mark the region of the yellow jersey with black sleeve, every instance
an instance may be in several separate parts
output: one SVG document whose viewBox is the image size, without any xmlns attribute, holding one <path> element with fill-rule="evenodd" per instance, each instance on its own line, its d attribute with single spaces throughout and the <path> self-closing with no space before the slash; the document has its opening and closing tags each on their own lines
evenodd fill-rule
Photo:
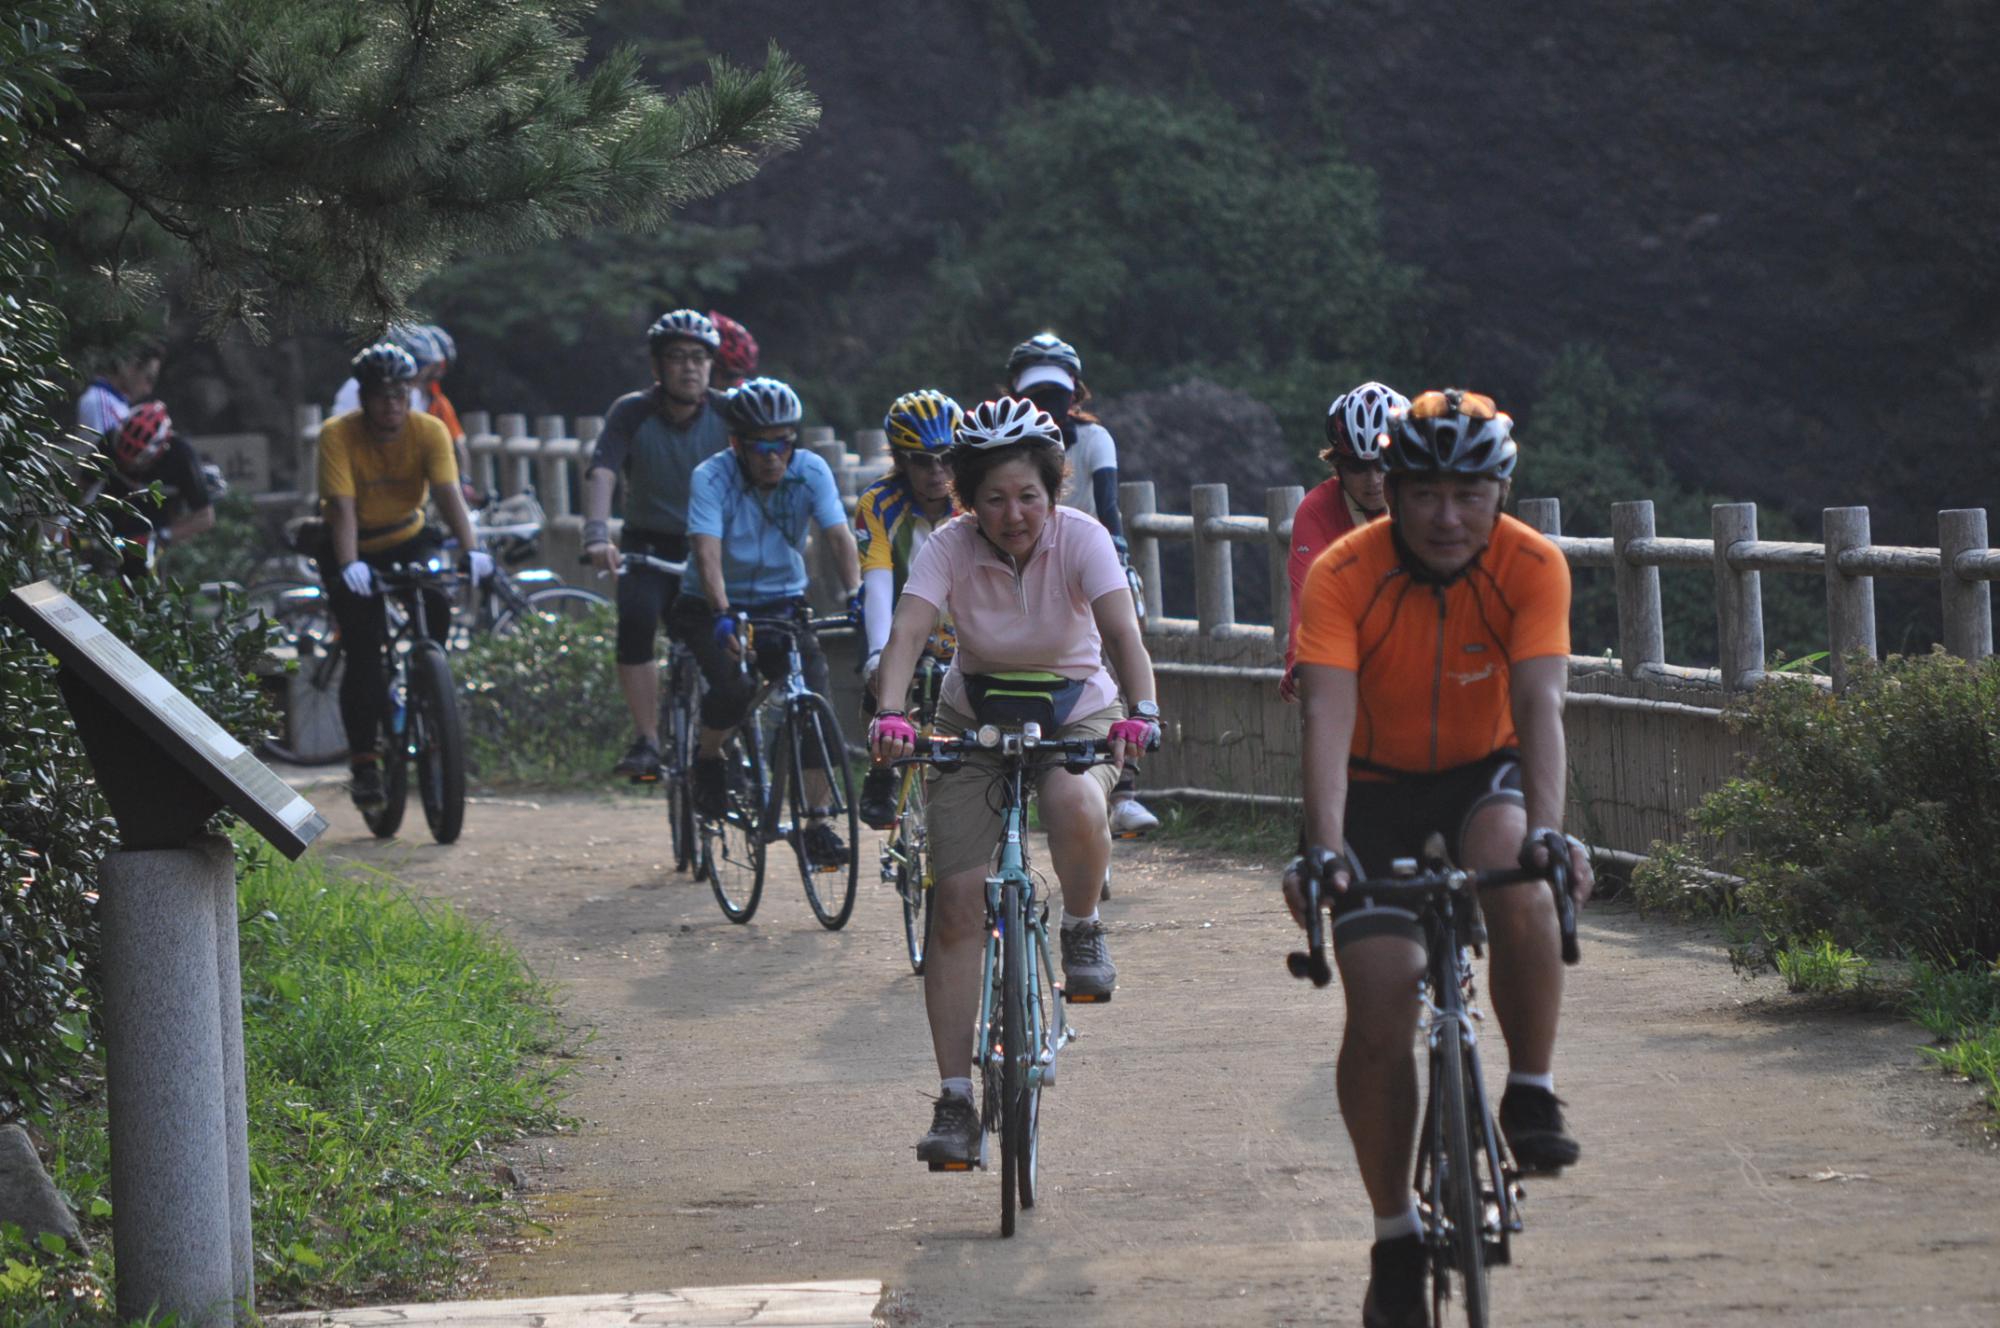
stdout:
<svg viewBox="0 0 2000 1328">
<path fill-rule="evenodd" d="M 459 482 L 451 436 L 444 422 L 427 413 L 411 413 L 394 439 L 384 443 L 371 436 L 362 412 L 356 411 L 337 416 L 322 426 L 319 440 L 317 479 L 323 515 L 330 515 L 330 498 L 351 497 L 355 505 L 358 552 L 364 554 L 390 548 L 416 535 L 425 526 L 424 506 L 431 485 Z"/>
</svg>

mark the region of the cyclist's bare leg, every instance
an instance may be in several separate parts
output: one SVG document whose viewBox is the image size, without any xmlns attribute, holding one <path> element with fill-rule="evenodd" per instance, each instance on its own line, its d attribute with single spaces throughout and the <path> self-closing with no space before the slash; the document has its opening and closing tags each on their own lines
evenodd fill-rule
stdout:
<svg viewBox="0 0 2000 1328">
<path fill-rule="evenodd" d="M 1556 912 L 1551 892 L 1543 881 L 1533 881 L 1481 892 L 1481 904 L 1489 931 L 1491 958 L 1488 981 L 1491 1002 L 1509 1051 L 1509 1069 L 1526 1074 L 1546 1074 L 1552 1070 L 1564 977 Z M 1469 870 L 1513 866 L 1527 828 L 1524 808 L 1516 802 L 1491 802 L 1475 813 L 1465 833 L 1462 849 Z"/>
<path fill-rule="evenodd" d="M 987 869 L 981 866 L 942 879 L 935 883 L 932 904 L 934 929 L 925 958 L 924 976 L 926 1008 L 941 1078 L 970 1077 L 972 1064 L 972 1036 L 980 1005 L 979 979 L 983 962 L 986 920 L 984 883 Z"/>
<path fill-rule="evenodd" d="M 1043 823 L 1047 830 L 1051 862 L 1061 883 L 1065 909 L 1072 917 L 1086 918 L 1096 910 L 1110 856 L 1111 847 L 1105 795 L 1097 779 L 1056 770 L 1043 783 L 1039 804 Z"/>
<path fill-rule="evenodd" d="M 1419 1016 L 1418 984 L 1426 967 L 1421 945 L 1399 936 L 1377 936 L 1344 944 L 1335 951 L 1348 1013 L 1337 1065 L 1336 1083 L 1339 1106 L 1375 1216 L 1396 1218 L 1410 1211 L 1415 1140 L 1419 1098 L 1414 1044 Z"/>
<path fill-rule="evenodd" d="M 636 732 L 658 744 L 659 684 L 658 666 L 655 661 L 641 664 L 620 664 L 618 668 L 619 680 Z"/>
</svg>

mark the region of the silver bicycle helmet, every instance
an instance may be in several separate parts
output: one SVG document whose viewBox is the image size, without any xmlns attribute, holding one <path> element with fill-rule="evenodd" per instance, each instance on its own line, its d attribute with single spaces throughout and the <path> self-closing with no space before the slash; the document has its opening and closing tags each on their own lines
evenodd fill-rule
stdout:
<svg viewBox="0 0 2000 1328">
<path fill-rule="evenodd" d="M 1457 389 L 1426 391 L 1394 415 L 1382 455 L 1390 474 L 1426 478 L 1446 475 L 1488 477 L 1505 481 L 1511 477 L 1518 459 L 1518 446 L 1511 437 L 1512 417 L 1498 410 L 1490 397 Z"/>
<path fill-rule="evenodd" d="M 966 413 L 958 431 L 958 444 L 976 450 L 984 450 L 1020 444 L 1042 444 L 1062 447 L 1061 429 L 1049 413 L 1027 398 L 1002 397 L 982 402 Z"/>
<path fill-rule="evenodd" d="M 694 309 L 681 308 L 663 314 L 652 325 L 648 333 L 649 348 L 656 352 L 675 339 L 689 339 L 700 343 L 713 352 L 721 346 L 721 336 L 712 320 Z"/>
<path fill-rule="evenodd" d="M 725 417 L 732 430 L 740 435 L 758 430 L 798 426 L 803 416 L 802 403 L 794 390 L 783 381 L 768 377 L 758 377 L 746 380 L 726 394 Z"/>
<path fill-rule="evenodd" d="M 350 362 L 351 371 L 358 384 L 363 388 L 385 383 L 414 381 L 419 373 L 417 362 L 410 353 L 401 346 L 385 341 L 365 348 L 356 354 Z"/>
<path fill-rule="evenodd" d="M 1010 354 L 1006 368 L 1006 379 L 1010 388 L 1016 383 L 1021 372 L 1031 366 L 1052 365 L 1063 368 L 1073 378 L 1082 378 L 1081 356 L 1071 345 L 1052 333 L 1043 332 L 1016 346 Z"/>
<path fill-rule="evenodd" d="M 1405 397 L 1383 384 L 1371 381 L 1358 386 L 1336 398 L 1329 406 L 1325 427 L 1330 459 L 1372 464 L 1380 460 L 1382 441 L 1389 427 L 1391 412 L 1406 409 L 1410 403 Z"/>
</svg>

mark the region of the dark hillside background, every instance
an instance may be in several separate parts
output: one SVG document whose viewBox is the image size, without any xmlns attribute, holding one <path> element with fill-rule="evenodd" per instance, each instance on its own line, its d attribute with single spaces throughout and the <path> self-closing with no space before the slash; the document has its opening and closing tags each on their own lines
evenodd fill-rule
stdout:
<svg viewBox="0 0 2000 1328">
<path fill-rule="evenodd" d="M 1936 508 L 2000 500 L 2000 453 L 1993 436 L 2000 381 L 2000 80 L 2000 26 L 1984 2 L 1749 6 L 1713 3 L 1312 3 L 1307 0 L 918 3 L 807 6 L 770 0 L 619 0 L 599 16 L 606 40 L 646 38 L 663 82 L 687 82 L 701 52 L 754 62 L 773 39 L 801 61 L 825 112 L 821 129 L 751 183 L 695 211 L 680 234 L 477 264 L 438 282 L 433 313 L 457 332 L 466 357 L 448 385 L 461 406 L 593 414 L 645 374 L 637 330 L 672 302 L 723 308 L 754 328 L 773 371 L 797 375 L 844 430 L 875 423 L 872 371 L 941 305 L 967 297 L 938 267 L 978 237 L 987 205 L 950 151 L 991 137 L 1006 118 L 1094 87 L 1231 107 L 1289 163 L 1332 149 L 1375 179 L 1382 251 L 1417 279 L 1415 331 L 1371 364 L 1366 347 L 1334 346 L 1316 360 L 1393 378 L 1480 386 L 1514 411 L 1532 447 L 1539 401 L 1566 346 L 1593 348 L 1650 421 L 1648 448 L 1687 487 L 1787 508 L 1811 538 L 1822 505 L 1870 504 L 1879 542 L 1934 543 Z M 266 428 L 288 392 L 329 395 L 339 345 L 333 338 L 262 354 L 263 392 L 208 387 L 213 423 Z M 1103 334 L 1081 346 L 1101 395 L 1169 389 L 1199 365 L 1136 364 Z M 1294 460 L 1316 444 L 1299 426 L 1349 381 L 1332 376 L 1273 401 Z M 979 329 L 991 369 L 1031 323 L 1014 320 Z M 1257 393 L 1225 343 L 1206 378 Z M 1058 274 L 1025 271 L 1004 303 L 1025 308 Z M 1198 331 L 1216 312 L 1192 304 L 1177 314 Z M 1127 437 L 1132 470 L 1144 471 L 1145 438 Z M 939 384 L 967 396 L 991 388 L 985 379 Z M 199 376 L 200 356 L 168 370 Z"/>
</svg>

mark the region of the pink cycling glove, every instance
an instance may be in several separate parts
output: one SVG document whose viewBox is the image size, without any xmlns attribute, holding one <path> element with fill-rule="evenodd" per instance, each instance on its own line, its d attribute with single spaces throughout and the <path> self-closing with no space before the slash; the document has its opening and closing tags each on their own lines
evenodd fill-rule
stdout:
<svg viewBox="0 0 2000 1328">
<path fill-rule="evenodd" d="M 918 736 L 914 727 L 904 715 L 895 713 L 878 714 L 871 723 L 869 736 L 871 748 L 886 741 L 899 740 L 914 746 Z"/>
<path fill-rule="evenodd" d="M 1161 736 L 1161 725 L 1151 720 L 1134 717 L 1129 717 L 1115 722 L 1111 727 L 1108 735 L 1111 740 L 1120 741 L 1137 750 L 1150 751 L 1157 750 Z"/>
</svg>

